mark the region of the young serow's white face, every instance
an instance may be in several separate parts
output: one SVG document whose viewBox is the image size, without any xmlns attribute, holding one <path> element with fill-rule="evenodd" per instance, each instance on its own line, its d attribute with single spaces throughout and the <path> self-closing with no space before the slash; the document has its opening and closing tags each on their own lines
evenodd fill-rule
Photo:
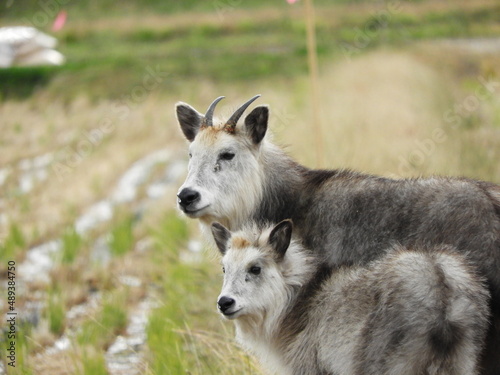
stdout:
<svg viewBox="0 0 500 375">
<path fill-rule="evenodd" d="M 204 219 L 208 222 L 216 220 L 223 221 L 227 218 L 247 214 L 261 195 L 261 174 L 259 166 L 259 148 L 267 128 L 268 111 L 267 107 L 256 107 L 245 119 L 245 126 L 236 127 L 236 122 L 248 105 L 258 97 L 254 97 L 246 103 L 225 123 L 213 124 L 212 116 L 215 105 L 221 98 L 217 99 L 210 107 L 205 117 L 186 104 L 180 102 L 177 106 L 177 117 L 184 135 L 191 143 L 189 147 L 189 162 L 187 178 L 178 191 L 178 206 L 188 217 Z"/>
<path fill-rule="evenodd" d="M 251 318 L 262 317 L 265 311 L 270 311 L 271 306 L 278 304 L 283 295 L 284 284 L 282 274 L 282 262 L 291 240 L 292 225 L 291 221 L 287 220 L 275 226 L 270 232 L 262 234 L 257 240 L 251 240 L 243 233 L 231 234 L 223 225 L 216 223 L 212 224 L 212 232 L 216 243 L 223 257 L 222 262 L 224 277 L 222 290 L 218 298 L 217 305 L 220 313 L 227 319 L 235 319 L 244 317 Z"/>
<path fill-rule="evenodd" d="M 235 250 L 236 251 L 229 250 L 222 260 L 224 279 L 222 290 L 218 298 L 218 309 L 225 318 L 230 319 L 234 319 L 244 315 L 254 315 L 260 311 L 265 306 L 261 306 L 264 299 L 259 298 L 265 289 L 262 284 L 276 271 L 274 265 L 268 261 L 263 253 L 253 246 L 248 248 Z"/>
</svg>

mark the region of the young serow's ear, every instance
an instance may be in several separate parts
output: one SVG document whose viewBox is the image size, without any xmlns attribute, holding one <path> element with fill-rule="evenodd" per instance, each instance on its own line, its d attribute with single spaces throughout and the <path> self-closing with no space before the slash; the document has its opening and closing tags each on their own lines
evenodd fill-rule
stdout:
<svg viewBox="0 0 500 375">
<path fill-rule="evenodd" d="M 224 95 L 215 99 L 210 105 L 207 110 L 205 115 L 203 115 L 198 112 L 193 108 L 187 104 L 181 102 L 177 103 L 176 108 L 176 113 L 178 121 L 183 132 L 188 141 L 192 142 L 201 128 L 213 126 L 213 114 L 216 106 L 218 102 L 224 98 Z"/>
<path fill-rule="evenodd" d="M 191 142 L 193 141 L 200 128 L 203 117 L 202 115 L 189 105 L 185 103 L 180 102 L 176 104 L 176 116 L 182 131 L 187 140 Z"/>
<path fill-rule="evenodd" d="M 223 256 L 226 253 L 227 247 L 228 242 L 231 237 L 231 235 L 230 231 L 221 224 L 217 222 L 213 222 L 211 226 L 212 235 L 213 235 L 216 245 Z"/>
<path fill-rule="evenodd" d="M 269 243 L 275 251 L 279 261 L 282 260 L 290 244 L 293 226 L 292 220 L 287 219 L 277 224 L 272 230 L 269 237 Z"/>
<path fill-rule="evenodd" d="M 254 109 L 251 112 L 245 119 L 245 126 L 254 144 L 259 144 L 265 136 L 268 126 L 269 110 L 267 106 L 259 106 Z"/>
</svg>

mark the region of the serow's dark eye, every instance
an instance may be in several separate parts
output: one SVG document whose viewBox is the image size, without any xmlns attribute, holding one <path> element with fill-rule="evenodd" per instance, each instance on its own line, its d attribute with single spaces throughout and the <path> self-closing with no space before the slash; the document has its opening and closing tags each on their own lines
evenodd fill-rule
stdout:
<svg viewBox="0 0 500 375">
<path fill-rule="evenodd" d="M 259 275 L 261 272 L 261 267 L 257 266 L 252 266 L 249 271 L 254 275 Z"/>
<path fill-rule="evenodd" d="M 220 154 L 220 160 L 224 160 L 229 161 L 233 159 L 235 155 L 234 153 L 230 152 L 222 152 L 224 153 Z"/>
</svg>

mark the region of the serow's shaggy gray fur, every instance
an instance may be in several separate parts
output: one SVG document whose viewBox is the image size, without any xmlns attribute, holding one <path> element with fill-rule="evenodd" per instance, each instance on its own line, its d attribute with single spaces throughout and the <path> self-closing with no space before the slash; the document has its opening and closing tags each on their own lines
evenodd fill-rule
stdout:
<svg viewBox="0 0 500 375">
<path fill-rule="evenodd" d="M 353 266 L 334 268 L 320 261 L 297 242 L 290 243 L 292 223 L 286 220 L 261 232 L 254 228 L 232 233 L 218 223 L 212 224 L 212 231 L 217 245 L 223 255 L 222 263 L 225 271 L 223 287 L 218 300 L 219 310 L 225 318 L 233 320 L 236 326 L 237 340 L 248 350 L 259 358 L 265 367 L 282 375 L 478 375 L 478 360 L 488 323 L 488 290 L 465 258 L 448 246 L 438 246 L 431 252 L 398 248 L 392 249 L 379 259 L 366 266 Z"/>
<path fill-rule="evenodd" d="M 500 186 L 491 183 L 461 178 L 440 177 L 396 180 L 345 170 L 312 170 L 297 163 L 269 141 L 267 134 L 269 112 L 266 106 L 255 107 L 245 118 L 243 124 L 234 125 L 244 110 L 237 110 L 237 116 L 231 116 L 231 124 L 215 119 L 207 125 L 204 116 L 185 103 L 179 103 L 176 108 L 177 117 L 183 132 L 189 141 L 190 158 L 188 175 L 178 194 L 180 208 L 187 216 L 200 219 L 203 229 L 209 229 L 212 222 L 218 221 L 231 230 L 238 230 L 248 222 L 269 223 L 291 218 L 295 225 L 297 235 L 305 247 L 311 249 L 329 266 L 364 265 L 383 256 L 387 250 L 396 245 L 432 252 L 444 245 L 450 246 L 477 266 L 481 275 L 485 277 L 492 297 L 491 301 L 492 317 L 482 361 L 483 374 L 500 375 Z M 211 118 L 215 106 L 210 106 L 208 113 Z"/>
</svg>

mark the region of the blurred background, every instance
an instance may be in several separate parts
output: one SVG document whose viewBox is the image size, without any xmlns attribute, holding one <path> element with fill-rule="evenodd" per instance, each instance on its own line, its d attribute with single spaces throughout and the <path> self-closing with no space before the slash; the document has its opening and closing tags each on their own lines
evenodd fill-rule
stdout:
<svg viewBox="0 0 500 375">
<path fill-rule="evenodd" d="M 188 221 L 175 211 L 176 192 L 186 174 L 187 146 L 175 119 L 174 106 L 177 101 L 187 102 L 202 112 L 220 94 L 227 97 L 216 109 L 223 118 L 251 96 L 261 93 L 258 103 L 271 107 L 270 127 L 275 141 L 300 162 L 310 167 L 349 168 L 396 178 L 435 174 L 461 176 L 500 182 L 500 5 L 497 0 L 315 0 L 313 13 L 307 11 L 304 0 L 243 1 L 239 0 L 121 0 L 3 0 L 0 4 L 0 266 L 2 282 L 1 314 L 5 317 L 10 307 L 7 296 L 7 264 L 15 262 L 16 308 L 15 368 L 9 366 L 6 318 L 2 320 L 0 374 L 261 374 L 259 367 L 234 344 L 232 326 L 219 320 L 215 305 L 221 282 L 219 261 L 214 251 L 206 250 L 195 221 Z M 308 21 L 315 29 L 316 48 L 308 48 Z"/>
</svg>

